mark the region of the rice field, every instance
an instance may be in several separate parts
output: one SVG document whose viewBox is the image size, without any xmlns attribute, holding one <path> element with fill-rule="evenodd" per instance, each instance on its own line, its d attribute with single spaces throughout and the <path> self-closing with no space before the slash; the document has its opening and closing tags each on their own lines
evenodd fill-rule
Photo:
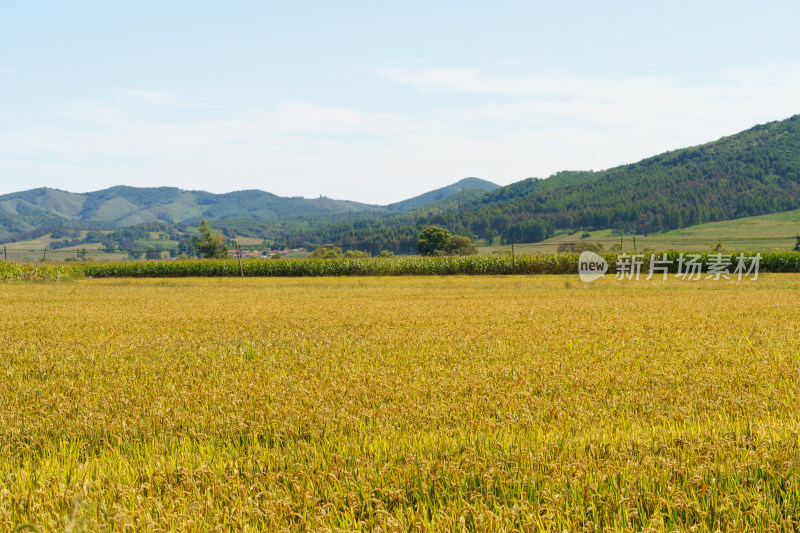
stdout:
<svg viewBox="0 0 800 533">
<path fill-rule="evenodd" d="M 258 278 L 83 279 L 0 282 L 0 531 L 84 531 L 792 531 L 800 524 L 800 274 L 767 274 L 754 281 L 619 281 L 609 278 L 585 285 L 575 275 Z"/>
</svg>

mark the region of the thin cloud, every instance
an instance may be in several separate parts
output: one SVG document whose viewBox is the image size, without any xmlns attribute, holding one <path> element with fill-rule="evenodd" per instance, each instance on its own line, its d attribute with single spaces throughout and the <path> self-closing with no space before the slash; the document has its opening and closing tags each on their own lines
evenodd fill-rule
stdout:
<svg viewBox="0 0 800 533">
<path fill-rule="evenodd" d="M 746 98 L 756 94 L 785 94 L 800 87 L 800 64 L 787 64 L 755 67 L 732 67 L 720 70 L 708 82 L 700 84 L 689 84 L 677 79 L 664 76 L 649 76 L 627 77 L 587 75 L 564 69 L 513 75 L 492 73 L 473 68 L 437 68 L 420 70 L 394 69 L 379 70 L 379 74 L 386 79 L 400 83 L 424 93 L 456 93 L 536 99 L 548 99 L 626 100 L 633 94 L 638 99 L 646 98 L 652 100 L 674 93 L 714 94 L 718 97 Z"/>
<path fill-rule="evenodd" d="M 72 179 L 104 188 L 110 175 L 119 183 L 175 186 L 216 191 L 255 188 L 283 195 L 326 196 L 384 204 L 473 175 L 505 184 L 530 176 L 545 177 L 562 169 L 603 169 L 673 149 L 709 141 L 767 121 L 782 119 L 797 113 L 796 94 L 800 93 L 800 69 L 787 65 L 756 70 L 740 68 L 723 70 L 699 86 L 664 77 L 613 78 L 588 76 L 565 71 L 495 76 L 476 69 L 433 69 L 393 73 L 390 78 L 424 91 L 479 93 L 483 96 L 460 104 L 411 113 L 392 110 L 369 111 L 350 106 L 326 106 L 303 102 L 285 102 L 262 108 L 209 113 L 202 107 L 180 116 L 144 114 L 139 106 L 86 103 L 65 108 L 51 124 L 27 129 L 0 131 L 0 143 L 8 157 L 0 160 L 0 173 L 64 188 Z M 183 101 L 157 91 L 137 90 L 130 95 L 154 105 L 174 105 Z"/>
<path fill-rule="evenodd" d="M 188 107 L 192 107 L 196 105 L 196 102 L 193 102 L 184 98 L 177 97 L 162 91 L 146 89 L 135 89 L 127 91 L 127 95 L 150 104 L 158 106 Z"/>
<path fill-rule="evenodd" d="M 565 70 L 560 70 L 514 75 L 490 73 L 473 68 L 447 68 L 416 70 L 391 69 L 380 72 L 385 78 L 408 86 L 423 93 L 455 93 L 480 95 L 484 103 L 459 110 L 458 115 L 472 122 L 506 127 L 510 124 L 538 129 L 570 126 L 600 128 L 607 131 L 618 127 L 665 132 L 688 132 L 687 140 L 701 141 L 690 133 L 708 134 L 713 131 L 739 127 L 790 116 L 798 112 L 795 95 L 800 93 L 800 63 L 752 68 L 737 67 L 720 70 L 704 83 L 691 84 L 678 79 L 662 76 L 618 77 L 586 75 Z"/>
</svg>

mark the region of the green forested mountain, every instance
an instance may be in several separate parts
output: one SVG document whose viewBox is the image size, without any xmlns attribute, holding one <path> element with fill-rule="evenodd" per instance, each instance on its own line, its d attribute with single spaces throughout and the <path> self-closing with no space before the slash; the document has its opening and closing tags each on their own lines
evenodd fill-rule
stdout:
<svg viewBox="0 0 800 533">
<path fill-rule="evenodd" d="M 603 229 L 613 228 L 623 232 L 648 234 L 709 222 L 790 210 L 800 207 L 800 115 L 788 119 L 757 126 L 746 131 L 699 146 L 668 152 L 636 163 L 598 172 L 562 172 L 543 180 L 528 179 L 492 191 L 447 210 L 435 212 L 423 208 L 390 218 L 383 218 L 380 225 L 364 228 L 355 223 L 341 222 L 296 236 L 298 240 L 342 242 L 366 239 L 368 233 L 389 241 L 413 238 L 425 226 L 435 224 L 461 234 L 490 239 L 499 235 L 506 241 L 513 238 L 520 242 L 537 242 L 553 234 L 556 230 Z"/>
<path fill-rule="evenodd" d="M 461 202 L 471 196 L 474 197 L 482 195 L 483 192 L 497 190 L 499 186 L 488 181 L 477 178 L 472 177 L 461 180 L 451 185 L 425 193 L 421 195 L 399 202 L 384 206 L 388 212 L 399 213 L 411 211 L 443 200 L 458 195 Z M 466 191 L 466 194 L 459 194 Z"/>
<path fill-rule="evenodd" d="M 29 236 L 55 228 L 89 228 L 114 229 L 155 222 L 177 223 L 198 221 L 202 217 L 214 220 L 225 220 L 225 226 L 241 224 L 246 227 L 256 220 L 266 221 L 263 226 L 270 231 L 286 233 L 297 227 L 306 228 L 311 224 L 335 223 L 338 214 L 357 213 L 362 218 L 382 213 L 399 213 L 455 196 L 464 200 L 472 198 L 498 187 L 494 184 L 474 178 L 467 178 L 455 184 L 400 202 L 386 206 L 369 205 L 345 200 L 335 200 L 324 197 L 309 199 L 298 197 L 282 197 L 259 190 L 238 191 L 224 194 L 216 194 L 200 191 L 187 191 L 172 187 L 142 188 L 119 186 L 88 193 L 74 193 L 48 188 L 41 188 L 0 196 L 0 240 L 10 240 L 17 236 Z"/>
<path fill-rule="evenodd" d="M 543 187 L 549 180 L 544 180 L 539 187 L 525 194 L 503 197 L 503 189 L 488 194 L 475 202 L 470 211 L 481 216 L 487 212 L 499 211 L 508 215 L 512 224 L 538 220 L 555 228 L 576 229 L 616 228 L 645 234 L 713 221 L 732 219 L 800 208 L 800 115 L 787 120 L 763 125 L 701 146 L 669 152 L 632 164 L 594 173 L 562 173 L 552 177 L 563 182 L 557 187 Z"/>
</svg>

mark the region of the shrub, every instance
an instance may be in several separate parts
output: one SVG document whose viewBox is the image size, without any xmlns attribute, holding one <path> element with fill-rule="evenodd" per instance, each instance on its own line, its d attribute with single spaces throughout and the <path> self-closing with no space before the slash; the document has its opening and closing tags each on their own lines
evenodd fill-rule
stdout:
<svg viewBox="0 0 800 533">
<path fill-rule="evenodd" d="M 596 242 L 597 243 L 587 242 L 581 243 L 569 242 L 560 244 L 557 249 L 557 253 L 580 253 L 584 251 L 590 251 L 600 253 L 604 251 L 604 247 L 602 243 Z"/>
<path fill-rule="evenodd" d="M 342 252 L 341 248 L 331 244 L 326 244 L 318 247 L 312 252 L 311 257 L 315 259 L 336 259 L 342 257 Z"/>
<path fill-rule="evenodd" d="M 358 250 L 348 250 L 344 255 L 345 258 L 366 258 L 371 256 L 365 252 Z"/>
<path fill-rule="evenodd" d="M 447 250 L 450 255 L 473 255 L 479 252 L 469 238 L 457 235 L 452 235 L 447 244 Z"/>
</svg>

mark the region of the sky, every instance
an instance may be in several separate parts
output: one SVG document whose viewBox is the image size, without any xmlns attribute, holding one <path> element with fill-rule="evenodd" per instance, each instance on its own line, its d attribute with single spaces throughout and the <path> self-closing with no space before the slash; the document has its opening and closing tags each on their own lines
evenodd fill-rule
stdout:
<svg viewBox="0 0 800 533">
<path fill-rule="evenodd" d="M 45 186 L 81 193 L 117 185 L 170 186 L 217 193 L 255 188 L 283 196 L 330 197 L 384 205 L 473 176 L 504 185 L 530 177 L 543 178 L 561 170 L 602 170 L 670 150 L 712 141 L 762 123 L 800 114 L 800 1 L 676 1 L 664 2 L 414 1 L 168 1 L 104 2 L 72 1 L 0 2 L 0 194 Z"/>
</svg>

